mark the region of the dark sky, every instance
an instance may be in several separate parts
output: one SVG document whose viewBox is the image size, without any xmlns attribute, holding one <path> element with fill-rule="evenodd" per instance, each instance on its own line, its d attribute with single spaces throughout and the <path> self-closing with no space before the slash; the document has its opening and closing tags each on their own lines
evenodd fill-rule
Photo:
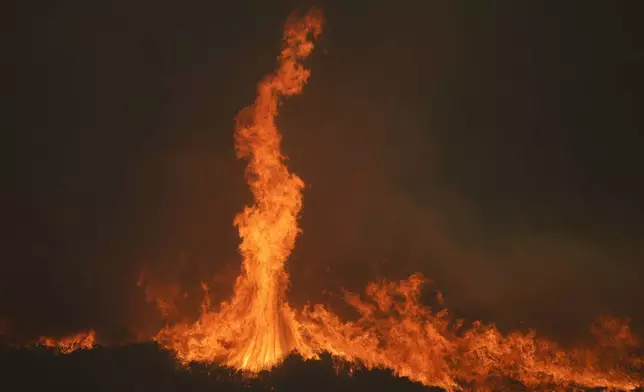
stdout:
<svg viewBox="0 0 644 392">
<path fill-rule="evenodd" d="M 330 301 L 321 291 L 358 290 L 377 277 L 401 278 L 417 270 L 434 279 L 456 315 L 496 322 L 503 328 L 532 327 L 554 337 L 572 337 L 598 315 L 606 313 L 632 317 L 636 327 L 644 325 L 644 153 L 643 77 L 644 47 L 636 2 L 446 1 L 338 1 L 318 1 L 327 14 L 327 29 L 308 65 L 314 73 L 303 95 L 285 102 L 279 121 L 290 166 L 307 184 L 301 223 L 304 232 L 288 265 L 292 275 L 291 302 Z M 254 99 L 255 83 L 275 66 L 283 20 L 293 10 L 314 4 L 307 1 L 136 1 L 78 1 L 22 2 L 5 12 L 1 76 L 4 103 L 0 107 L 2 177 L 1 210 L 0 315 L 23 337 L 92 327 L 114 340 L 154 326 L 160 319 L 136 282 L 142 268 L 161 295 L 186 290 L 190 297 L 177 303 L 189 313 L 199 301 L 199 280 L 210 281 L 217 296 L 227 296 L 240 264 L 232 218 L 251 199 L 243 178 L 244 163 L 235 159 L 232 138 L 235 113 Z"/>
</svg>

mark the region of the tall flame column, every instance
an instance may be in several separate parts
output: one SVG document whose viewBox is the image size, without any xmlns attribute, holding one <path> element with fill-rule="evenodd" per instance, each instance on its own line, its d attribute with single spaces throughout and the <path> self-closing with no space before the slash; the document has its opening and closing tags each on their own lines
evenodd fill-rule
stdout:
<svg viewBox="0 0 644 392">
<path fill-rule="evenodd" d="M 286 21 L 284 32 L 284 45 L 280 55 L 277 69 L 259 83 L 255 102 L 241 111 L 237 117 L 235 139 L 237 157 L 249 159 L 246 177 L 256 202 L 246 208 L 233 219 L 242 240 L 239 248 L 243 259 L 241 275 L 237 279 L 233 296 L 230 301 L 223 302 L 217 312 L 206 308 L 195 325 L 180 325 L 164 329 L 157 335 L 157 340 L 174 349 L 184 361 L 202 360 L 210 361 L 219 359 L 233 367 L 254 371 L 268 368 L 279 362 L 292 351 L 297 351 L 306 356 L 313 354 L 302 341 L 294 313 L 284 299 L 289 277 L 285 271 L 285 263 L 294 246 L 299 231 L 297 220 L 302 204 L 303 180 L 288 171 L 280 147 L 281 137 L 275 124 L 281 97 L 299 94 L 311 73 L 300 63 L 313 51 L 313 41 L 321 32 L 323 21 L 322 13 L 314 8 L 302 18 L 293 17 Z"/>
</svg>

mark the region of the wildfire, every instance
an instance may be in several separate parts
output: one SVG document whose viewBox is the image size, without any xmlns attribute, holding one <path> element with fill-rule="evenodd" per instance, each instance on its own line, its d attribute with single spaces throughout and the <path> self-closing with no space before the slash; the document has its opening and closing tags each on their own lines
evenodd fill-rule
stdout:
<svg viewBox="0 0 644 392">
<path fill-rule="evenodd" d="M 67 354 L 77 350 L 88 349 L 92 349 L 95 344 L 95 333 L 92 329 L 86 332 L 81 332 L 60 338 L 44 337 L 39 338 L 37 345 L 53 349 L 63 354 Z"/>
<path fill-rule="evenodd" d="M 320 34 L 323 22 L 322 13 L 313 9 L 302 18 L 291 18 L 285 23 L 284 42 L 277 69 L 258 84 L 256 102 L 241 111 L 236 120 L 235 144 L 238 158 L 248 158 L 246 177 L 256 203 L 247 207 L 235 217 L 234 224 L 238 229 L 242 241 L 239 247 L 242 258 L 242 274 L 237 278 L 233 298 L 220 304 L 218 311 L 213 311 L 207 303 L 200 318 L 194 325 L 178 325 L 161 331 L 156 338 L 162 345 L 175 350 L 182 361 L 207 361 L 220 360 L 228 366 L 253 371 L 270 368 L 294 350 L 309 357 L 314 354 L 303 341 L 294 312 L 284 299 L 289 277 L 284 269 L 286 260 L 293 248 L 299 231 L 296 221 L 302 205 L 302 189 L 304 184 L 299 177 L 289 172 L 280 149 L 280 135 L 275 124 L 280 97 L 299 94 L 311 73 L 300 62 L 313 51 L 313 40 Z"/>
<path fill-rule="evenodd" d="M 315 351 L 327 351 L 340 358 L 361 363 L 368 368 L 390 368 L 397 374 L 430 386 L 439 386 L 449 391 L 462 389 L 465 384 L 483 385 L 497 377 L 506 377 L 520 381 L 528 387 L 554 385 L 561 388 L 579 386 L 631 390 L 643 384 L 641 372 L 644 368 L 642 359 L 632 355 L 638 343 L 623 320 L 601 318 L 592 330 L 598 343 L 597 347 L 565 350 L 552 341 L 537 337 L 533 331 L 526 333 L 514 332 L 504 337 L 494 326 L 476 322 L 464 329 L 461 321 L 450 322 L 446 309 L 435 313 L 420 302 L 419 293 L 425 278 L 415 275 L 404 281 L 372 283 L 366 289 L 366 302 L 353 293 L 346 293 L 346 301 L 356 309 L 360 316 L 356 322 L 345 322 L 319 304 L 305 309 L 302 315 L 302 327 L 308 332 Z"/>
<path fill-rule="evenodd" d="M 285 263 L 294 246 L 298 232 L 297 217 L 302 205 L 302 180 L 289 172 L 280 149 L 280 136 L 274 122 L 280 97 L 300 93 L 310 74 L 299 62 L 310 54 L 314 43 L 308 37 L 316 38 L 321 32 L 322 16 L 316 9 L 300 19 L 290 19 L 286 24 L 283 49 L 280 55 L 278 68 L 259 84 L 255 103 L 241 111 L 237 119 L 236 146 L 238 157 L 249 159 L 246 177 L 255 199 L 255 204 L 244 209 L 234 220 L 241 237 L 242 273 L 237 280 L 233 298 L 220 304 L 218 311 L 213 311 L 207 298 L 200 318 L 196 323 L 176 325 L 162 330 L 155 338 L 161 345 L 174 350 L 181 361 L 218 361 L 235 368 L 253 372 L 274 366 L 292 351 L 308 359 L 324 351 L 345 360 L 359 362 L 369 368 L 382 367 L 391 369 L 397 374 L 430 386 L 439 386 L 447 390 L 461 389 L 464 383 L 482 383 L 496 376 L 511 377 L 529 386 L 544 385 L 602 387 L 632 389 L 642 384 L 642 379 L 632 375 L 636 368 L 642 369 L 641 359 L 629 357 L 629 350 L 637 344 L 627 328 L 620 327 L 618 337 L 594 350 L 588 349 L 564 350 L 546 339 L 537 338 L 533 332 L 502 335 L 494 326 L 477 323 L 466 329 L 458 322 L 450 322 L 446 311 L 434 313 L 419 302 L 419 292 L 424 279 L 419 274 L 401 282 L 369 284 L 366 293 L 369 301 L 364 301 L 357 295 L 348 293 L 345 300 L 361 314 L 357 321 L 347 323 L 321 305 L 310 306 L 298 313 L 290 308 L 285 298 L 289 278 L 284 269 Z M 622 325 L 604 319 L 605 325 Z"/>
<path fill-rule="evenodd" d="M 236 281 L 232 298 L 213 308 L 208 295 L 208 286 L 202 284 L 206 293 L 200 317 L 196 322 L 170 325 L 161 330 L 154 339 L 160 345 L 173 351 L 181 362 L 215 362 L 252 373 L 275 366 L 293 351 L 306 358 L 315 358 L 319 353 L 328 352 L 338 358 L 370 368 L 388 368 L 396 374 L 429 386 L 439 386 L 451 392 L 475 385 L 485 385 L 496 379 L 512 378 L 531 388 L 604 387 L 629 391 L 643 385 L 644 360 L 633 353 L 640 347 L 624 321 L 604 318 L 591 328 L 598 344 L 592 347 L 565 349 L 550 340 L 538 337 L 534 332 L 502 334 L 494 325 L 477 322 L 465 327 L 462 321 L 452 320 L 446 310 L 435 312 L 420 301 L 420 290 L 426 279 L 419 274 L 398 282 L 380 282 L 369 284 L 364 296 L 346 292 L 345 299 L 360 315 L 355 321 L 345 321 L 322 305 L 310 305 L 299 311 L 293 310 L 285 300 L 289 279 L 284 266 L 300 231 L 297 220 L 302 206 L 303 180 L 289 172 L 280 148 L 281 136 L 275 124 L 281 97 L 299 94 L 311 73 L 301 63 L 312 51 L 324 23 L 320 10 L 312 10 L 301 18 L 291 17 L 285 24 L 283 48 L 279 56 L 277 69 L 258 84 L 255 102 L 241 111 L 236 120 L 235 145 L 238 157 L 248 159 L 246 178 L 254 197 L 254 204 L 246 207 L 233 219 L 241 239 L 242 272 Z M 40 344 L 65 352 L 94 346 L 94 333 L 90 332 L 58 340 L 44 338 Z M 157 301 L 163 312 L 166 302 Z"/>
</svg>

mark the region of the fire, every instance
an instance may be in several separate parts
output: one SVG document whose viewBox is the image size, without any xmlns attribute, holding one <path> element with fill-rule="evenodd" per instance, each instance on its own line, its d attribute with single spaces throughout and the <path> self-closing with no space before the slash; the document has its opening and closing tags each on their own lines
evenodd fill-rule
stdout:
<svg viewBox="0 0 644 392">
<path fill-rule="evenodd" d="M 218 311 L 212 310 L 207 296 L 200 319 L 195 324 L 180 324 L 162 330 L 155 338 L 160 344 L 175 351 L 180 361 L 217 361 L 234 368 L 254 372 L 274 366 L 292 351 L 308 359 L 324 351 L 348 361 L 358 362 L 369 368 L 380 367 L 392 369 L 395 373 L 430 386 L 439 386 L 447 390 L 457 390 L 469 383 L 481 384 L 496 376 L 510 377 L 530 386 L 544 385 L 602 387 L 632 389 L 642 384 L 642 379 L 632 374 L 643 366 L 641 359 L 627 356 L 637 343 L 624 325 L 607 319 L 597 330 L 608 326 L 615 339 L 605 339 L 598 349 L 563 350 L 553 342 L 535 336 L 534 332 L 503 335 L 492 325 L 477 323 L 466 329 L 458 322 L 451 322 L 446 311 L 434 312 L 419 302 L 419 294 L 424 278 L 416 274 L 406 281 L 369 284 L 366 293 L 369 301 L 363 301 L 358 295 L 346 293 L 346 301 L 360 313 L 358 321 L 346 322 L 321 305 L 310 306 L 299 312 L 290 308 L 284 296 L 289 280 L 284 267 L 299 232 L 297 218 L 302 206 L 302 180 L 289 172 L 280 149 L 280 137 L 275 122 L 280 97 L 300 93 L 310 74 L 299 62 L 310 54 L 314 44 L 308 38 L 320 35 L 323 20 L 319 11 L 312 11 L 301 19 L 289 19 L 284 34 L 284 47 L 280 55 L 278 69 L 259 84 L 255 103 L 241 111 L 237 119 L 236 146 L 238 157 L 249 159 L 246 176 L 256 203 L 244 209 L 234 220 L 241 238 L 242 274 L 237 278 L 233 299 L 221 303 Z"/>
<path fill-rule="evenodd" d="M 630 390 L 642 385 L 644 380 L 641 375 L 644 365 L 642 359 L 632 355 L 638 343 L 623 321 L 604 317 L 591 329 L 598 343 L 596 347 L 565 350 L 552 341 L 537 337 L 533 331 L 526 333 L 514 332 L 504 337 L 494 326 L 475 322 L 468 328 L 463 328 L 462 322 L 451 322 L 445 309 L 435 313 L 419 301 L 420 290 L 425 278 L 415 275 L 401 282 L 382 282 L 369 284 L 366 291 L 367 302 L 351 292 L 346 294 L 346 301 L 361 315 L 356 322 L 345 322 L 321 305 L 307 308 L 302 314 L 302 326 L 308 333 L 315 351 L 328 351 L 333 355 L 347 360 L 361 363 L 368 368 L 390 368 L 397 374 L 430 386 L 439 386 L 449 391 L 462 389 L 466 384 L 483 385 L 497 377 L 506 377 L 520 381 L 528 387 L 555 385 L 561 388 L 580 386 Z"/>
<path fill-rule="evenodd" d="M 173 351 L 181 362 L 216 362 L 252 374 L 277 365 L 289 354 L 295 352 L 307 359 L 326 351 L 337 358 L 369 368 L 388 368 L 396 374 L 429 386 L 438 386 L 450 391 L 493 384 L 507 378 L 518 380 L 531 389 L 557 389 L 584 387 L 605 387 L 613 389 L 631 390 L 644 385 L 644 360 L 637 353 L 640 345 L 624 321 L 602 318 L 590 330 L 598 343 L 594 346 L 566 349 L 532 331 L 503 334 L 493 325 L 476 322 L 466 327 L 462 321 L 452 319 L 446 310 L 434 311 L 420 301 L 420 291 L 426 279 L 418 274 L 398 282 L 383 281 L 369 284 L 364 295 L 345 293 L 345 300 L 357 311 L 358 319 L 347 322 L 322 305 L 310 305 L 301 310 L 293 310 L 285 300 L 289 279 L 284 266 L 300 231 L 297 220 L 302 206 L 303 180 L 288 171 L 280 146 L 281 137 L 275 124 L 280 98 L 300 93 L 311 73 L 301 63 L 313 51 L 313 41 L 321 33 L 323 18 L 320 11 L 312 10 L 301 18 L 290 18 L 285 25 L 283 48 L 279 56 L 277 69 L 258 84 L 255 102 L 241 111 L 236 120 L 235 144 L 238 157 L 248 159 L 246 178 L 254 197 L 254 204 L 246 207 L 233 219 L 241 238 L 242 271 L 235 284 L 233 297 L 214 308 L 210 302 L 207 285 L 201 283 L 206 295 L 200 317 L 196 322 L 168 325 L 153 338 L 160 345 Z M 66 352 L 93 346 L 95 335 L 92 332 L 58 340 L 44 339 L 41 344 Z M 167 302 L 157 301 L 161 310 L 167 313 Z"/>
<path fill-rule="evenodd" d="M 158 333 L 157 341 L 176 352 L 181 361 L 220 361 L 228 366 L 253 372 L 272 367 L 293 351 L 309 359 L 324 351 L 348 361 L 360 362 L 369 368 L 382 367 L 391 369 L 397 374 L 425 384 L 450 390 L 461 389 L 464 383 L 482 383 L 495 376 L 511 377 L 531 386 L 543 385 L 603 387 L 633 389 L 643 381 L 630 373 L 636 368 L 641 368 L 641 360 L 627 356 L 635 341 L 628 330 L 608 321 L 619 344 L 604 344 L 601 350 L 580 349 L 566 351 L 546 339 L 537 338 L 534 333 L 502 335 L 494 326 L 477 323 L 465 330 L 459 322 L 450 322 L 446 311 L 434 313 L 419 302 L 419 291 L 424 279 L 418 274 L 403 282 L 371 284 L 367 289 L 368 302 L 349 292 L 345 298 L 361 315 L 356 322 L 346 322 L 321 305 L 311 306 L 296 314 L 284 299 L 289 277 L 284 270 L 285 263 L 294 246 L 298 232 L 297 217 L 302 205 L 302 180 L 289 172 L 280 149 L 280 136 L 274 122 L 280 97 L 300 93 L 310 73 L 300 63 L 314 48 L 309 36 L 317 37 L 321 30 L 322 16 L 317 10 L 300 19 L 292 19 L 285 25 L 284 44 L 277 70 L 259 83 L 256 102 L 242 111 L 237 118 L 236 145 L 238 157 L 249 159 L 246 175 L 256 203 L 246 208 L 234 220 L 242 239 L 240 250 L 243 260 L 243 272 L 237 279 L 233 299 L 220 304 L 219 311 L 213 311 L 208 300 L 204 305 L 202 315 L 196 323 L 170 326 Z"/>
<path fill-rule="evenodd" d="M 303 181 L 297 176 L 289 172 L 280 149 L 280 135 L 275 124 L 280 97 L 299 94 L 311 73 L 300 62 L 313 51 L 313 40 L 320 34 L 323 22 L 322 13 L 313 9 L 302 18 L 290 18 L 285 25 L 284 42 L 277 69 L 258 84 L 256 101 L 238 114 L 235 139 L 238 158 L 248 158 L 246 177 L 256 204 L 247 207 L 235 217 L 234 224 L 238 229 L 242 241 L 239 247 L 243 259 L 241 275 L 237 278 L 233 297 L 228 301 L 221 303 L 217 312 L 206 305 L 200 319 L 193 325 L 178 325 L 161 331 L 156 338 L 160 343 L 174 350 L 183 361 L 205 361 L 220 360 L 228 366 L 253 371 L 270 368 L 294 350 L 308 356 L 313 352 L 304 344 L 294 312 L 284 299 L 289 277 L 284 269 L 285 263 L 294 246 L 298 232 L 297 218 L 301 209 Z"/>
<path fill-rule="evenodd" d="M 86 332 L 81 332 L 60 338 L 44 337 L 39 338 L 37 345 L 53 349 L 63 354 L 67 354 L 77 350 L 88 349 L 92 349 L 95 345 L 96 340 L 95 337 L 95 333 L 92 329 Z"/>
</svg>

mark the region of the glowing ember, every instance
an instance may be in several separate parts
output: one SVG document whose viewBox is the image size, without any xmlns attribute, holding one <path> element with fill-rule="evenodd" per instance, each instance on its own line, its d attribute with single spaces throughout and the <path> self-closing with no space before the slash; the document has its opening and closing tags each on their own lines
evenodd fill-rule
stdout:
<svg viewBox="0 0 644 392">
<path fill-rule="evenodd" d="M 63 354 L 67 354 L 77 350 L 94 348 L 95 342 L 95 332 L 91 329 L 90 331 L 77 333 L 76 334 L 60 338 L 44 337 L 39 338 L 38 345 L 49 348 L 51 348 Z"/>
</svg>

